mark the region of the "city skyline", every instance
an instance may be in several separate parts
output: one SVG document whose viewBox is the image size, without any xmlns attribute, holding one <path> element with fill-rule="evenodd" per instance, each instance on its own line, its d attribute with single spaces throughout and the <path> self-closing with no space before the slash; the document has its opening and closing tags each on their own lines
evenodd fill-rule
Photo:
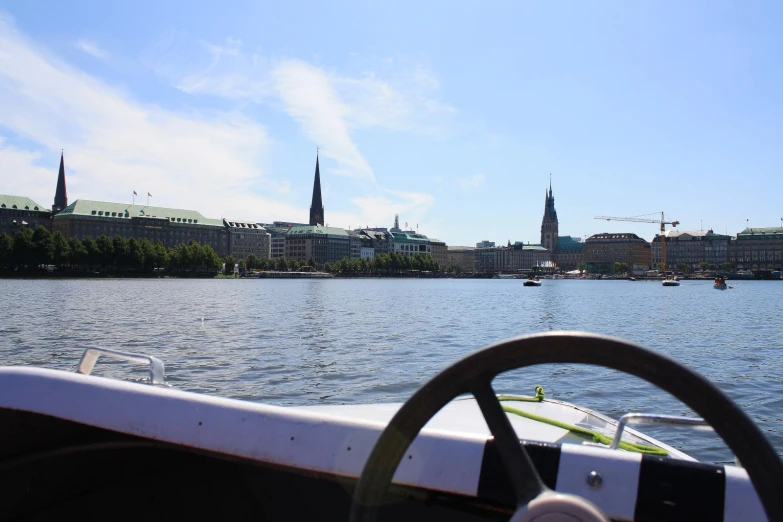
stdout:
<svg viewBox="0 0 783 522">
<path fill-rule="evenodd" d="M 773 2 L 744 6 L 664 3 L 653 6 L 539 6 L 502 3 L 480 13 L 455 5 L 448 9 L 449 24 L 442 24 L 442 5 L 419 6 L 415 23 L 400 9 L 338 5 L 307 8 L 234 2 L 218 10 L 201 4 L 107 6 L 76 2 L 70 5 L 46 4 L 47 17 L 40 17 L 41 5 L 17 4 L 0 15 L 0 133 L 0 192 L 27 196 L 50 208 L 60 150 L 65 149 L 70 198 L 129 202 L 132 191 L 155 194 L 154 205 L 198 209 L 206 215 L 256 221 L 308 221 L 313 152 L 320 146 L 322 187 L 329 225 L 346 228 L 389 226 L 395 215 L 451 245 L 471 245 L 481 240 L 537 242 L 550 171 L 562 233 L 584 238 L 600 232 L 631 232 L 650 240 L 658 231 L 654 225 L 600 222 L 594 215 L 636 216 L 663 211 L 684 230 L 710 229 L 734 235 L 746 227 L 778 227 L 782 211 L 775 196 L 782 188 L 783 153 L 778 150 L 782 104 L 774 86 L 779 85 L 781 37 L 772 22 L 782 7 Z M 474 33 L 470 47 L 457 36 Z M 398 25 L 409 29 L 405 40 L 399 37 Z"/>
</svg>

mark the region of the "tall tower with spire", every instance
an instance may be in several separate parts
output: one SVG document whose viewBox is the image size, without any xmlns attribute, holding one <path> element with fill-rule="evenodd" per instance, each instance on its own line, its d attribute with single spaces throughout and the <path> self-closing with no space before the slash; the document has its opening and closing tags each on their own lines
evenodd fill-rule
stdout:
<svg viewBox="0 0 783 522">
<path fill-rule="evenodd" d="M 545 210 L 541 227 L 541 245 L 548 250 L 552 254 L 556 253 L 558 240 L 558 221 L 553 194 L 550 173 L 550 184 L 549 188 L 546 192 L 545 205 Z"/>
<path fill-rule="evenodd" d="M 319 158 L 317 153 L 312 199 L 310 209 L 310 215 L 309 224 L 312 226 L 319 225 L 324 225 L 324 209 L 322 199 L 319 166 Z"/>
<path fill-rule="evenodd" d="M 64 152 L 61 150 L 61 159 L 60 161 L 58 178 L 54 200 L 54 203 L 52 207 L 52 213 L 55 214 L 61 211 L 68 205 L 66 185 L 64 165 Z"/>
</svg>

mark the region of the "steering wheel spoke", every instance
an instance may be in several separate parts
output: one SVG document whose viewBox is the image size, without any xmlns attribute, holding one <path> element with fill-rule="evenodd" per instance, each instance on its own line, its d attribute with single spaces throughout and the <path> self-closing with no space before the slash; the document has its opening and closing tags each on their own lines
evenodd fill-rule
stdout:
<svg viewBox="0 0 783 522">
<path fill-rule="evenodd" d="M 552 513 L 579 514 L 571 517 L 581 520 L 605 520 L 600 512 L 582 499 L 574 505 L 572 498 L 551 492 L 544 485 L 497 398 L 491 385 L 492 378 L 506 371 L 541 364 L 591 364 L 618 370 L 643 379 L 672 394 L 711 425 L 743 464 L 770 520 L 783 520 L 783 498 L 779 490 L 783 480 L 783 463 L 775 450 L 743 410 L 705 378 L 667 357 L 629 342 L 601 335 L 565 332 L 552 332 L 513 339 L 490 346 L 471 354 L 440 373 L 416 392 L 397 412 L 381 435 L 369 456 L 354 493 L 350 517 L 351 522 L 368 522 L 374 520 L 379 506 L 391 483 L 395 471 L 407 448 L 430 419 L 457 396 L 470 391 L 475 397 L 496 443 L 514 491 L 518 505 L 513 521 L 532 520 Z"/>
<path fill-rule="evenodd" d="M 529 456 L 524 448 L 500 403 L 489 381 L 483 381 L 474 386 L 472 393 L 493 436 L 497 447 L 502 458 L 506 472 L 512 484 L 518 506 L 526 504 L 548 489 L 544 484 Z"/>
</svg>

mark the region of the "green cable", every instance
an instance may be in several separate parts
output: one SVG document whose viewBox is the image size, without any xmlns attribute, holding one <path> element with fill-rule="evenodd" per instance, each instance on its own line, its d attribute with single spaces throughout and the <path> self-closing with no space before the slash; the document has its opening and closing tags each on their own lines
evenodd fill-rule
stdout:
<svg viewBox="0 0 783 522">
<path fill-rule="evenodd" d="M 531 413 L 526 412 L 509 406 L 501 405 L 505 412 L 510 413 L 526 418 L 558 427 L 579 435 L 585 436 L 595 442 L 607 445 L 611 444 L 612 438 L 604 434 L 578 426 L 572 425 Z M 668 451 L 649 445 L 625 441 L 621 441 L 619 447 L 627 451 L 663 456 L 668 456 Z M 540 402 L 544 399 L 544 391 L 541 385 L 535 387 L 536 396 L 532 397 L 527 397 L 504 395 L 497 396 L 499 401 Z"/>
</svg>

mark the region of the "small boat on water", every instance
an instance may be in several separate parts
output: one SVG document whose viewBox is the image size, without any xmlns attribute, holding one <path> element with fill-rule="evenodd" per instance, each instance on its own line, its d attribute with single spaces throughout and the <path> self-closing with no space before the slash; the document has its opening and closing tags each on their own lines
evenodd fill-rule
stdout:
<svg viewBox="0 0 783 522">
<path fill-rule="evenodd" d="M 727 285 L 724 278 L 721 276 L 717 276 L 714 281 L 714 283 L 713 288 L 716 289 L 723 290 L 727 289 Z"/>
<path fill-rule="evenodd" d="M 662 282 L 662 286 L 680 286 L 680 283 L 678 279 L 674 276 L 669 276 Z"/>
<path fill-rule="evenodd" d="M 523 285 L 526 286 L 540 286 L 543 284 L 537 276 L 533 276 L 524 281 Z"/>
<path fill-rule="evenodd" d="M 514 520 L 720 520 L 727 522 L 783 519 L 783 463 L 763 433 L 731 399 L 703 377 L 668 357 L 617 338 L 576 332 L 553 332 L 508 340 L 477 351 L 441 371 L 403 403 L 282 407 L 177 390 L 166 383 L 163 363 L 155 357 L 95 348 L 86 349 L 74 372 L 36 367 L 0 367 L 0 423 L 2 427 L 0 520 L 106 520 L 155 520 L 204 519 L 288 521 L 313 519 L 358 522 L 381 520 Z M 536 385 L 534 397 L 496 394 L 497 375 L 529 365 L 578 363 L 601 365 L 645 380 L 676 396 L 700 418 L 629 412 L 617 420 L 582 406 L 545 397 L 543 388 Z M 742 465 L 703 463 L 664 442 L 626 426 L 633 423 L 671 425 L 704 430 L 708 421 Z M 98 357 L 111 357 L 149 365 L 148 383 L 91 376 Z"/>
</svg>

